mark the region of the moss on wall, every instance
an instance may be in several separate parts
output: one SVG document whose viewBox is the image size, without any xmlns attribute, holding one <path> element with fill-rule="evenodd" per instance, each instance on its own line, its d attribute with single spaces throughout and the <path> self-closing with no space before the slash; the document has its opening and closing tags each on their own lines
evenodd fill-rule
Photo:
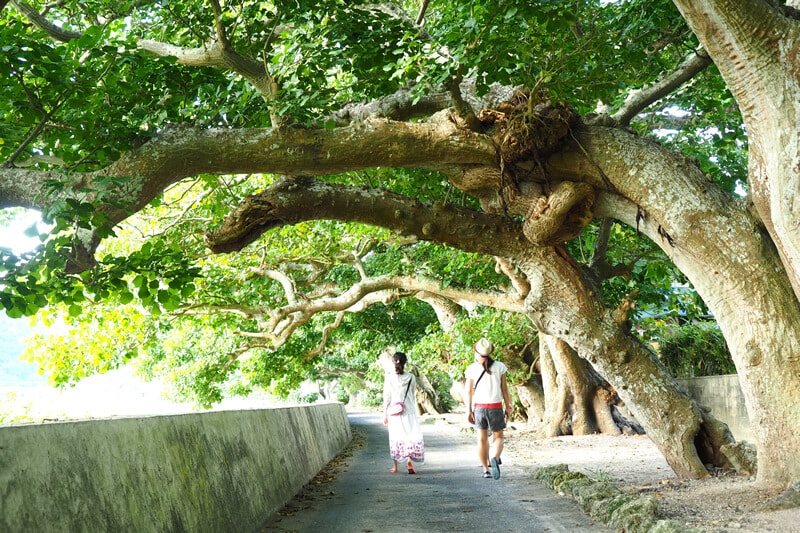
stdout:
<svg viewBox="0 0 800 533">
<path fill-rule="evenodd" d="M 343 405 L 336 403 L 287 408 L 88 421 L 0 428 L 0 531 L 149 532 L 255 531 L 348 443 L 352 436 Z"/>
</svg>

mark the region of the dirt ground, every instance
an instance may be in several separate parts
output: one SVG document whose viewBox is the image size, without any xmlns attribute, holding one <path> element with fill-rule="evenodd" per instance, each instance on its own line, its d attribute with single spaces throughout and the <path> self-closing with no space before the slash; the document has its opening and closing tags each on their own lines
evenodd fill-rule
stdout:
<svg viewBox="0 0 800 533">
<path fill-rule="evenodd" d="M 693 480 L 678 480 L 654 444 L 646 436 L 611 436 L 599 435 L 576 437 L 562 437 L 534 440 L 530 431 L 516 426 L 508 430 L 503 456 L 504 462 L 527 463 L 532 470 L 548 465 L 567 464 L 571 471 L 579 471 L 594 479 L 619 482 L 620 489 L 641 494 L 656 496 L 663 517 L 708 532 L 780 532 L 800 532 L 800 509 L 764 512 L 760 509 L 768 499 L 778 494 L 778 490 L 758 486 L 753 478 L 720 473 L 705 479 Z"/>
</svg>

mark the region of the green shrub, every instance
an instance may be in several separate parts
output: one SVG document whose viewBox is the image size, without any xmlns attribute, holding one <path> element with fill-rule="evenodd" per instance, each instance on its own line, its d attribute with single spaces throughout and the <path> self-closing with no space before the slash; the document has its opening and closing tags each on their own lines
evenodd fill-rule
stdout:
<svg viewBox="0 0 800 533">
<path fill-rule="evenodd" d="M 383 400 L 382 394 L 382 390 L 374 389 L 367 389 L 361 397 L 362 403 L 365 407 L 378 407 L 382 406 Z"/>
<path fill-rule="evenodd" d="M 661 361 L 672 375 L 679 378 L 707 376 L 737 373 L 727 346 L 718 325 L 712 322 L 692 323 L 670 329 L 659 341 L 659 350 Z"/>
<path fill-rule="evenodd" d="M 347 391 L 340 387 L 335 390 L 335 400 L 344 404 L 348 404 L 350 400 L 350 396 Z"/>
<path fill-rule="evenodd" d="M 315 403 L 319 398 L 319 394 L 316 392 L 310 392 L 312 393 L 300 394 L 296 395 L 296 401 L 299 403 L 309 403 L 307 404 Z"/>
</svg>

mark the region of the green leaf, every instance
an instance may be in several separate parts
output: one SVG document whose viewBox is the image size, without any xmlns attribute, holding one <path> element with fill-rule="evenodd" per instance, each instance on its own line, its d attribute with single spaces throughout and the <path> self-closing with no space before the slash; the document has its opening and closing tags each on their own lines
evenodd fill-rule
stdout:
<svg viewBox="0 0 800 533">
<path fill-rule="evenodd" d="M 133 294 L 127 291 L 126 291 L 119 293 L 119 302 L 124 305 L 125 305 L 131 302 L 134 298 Z"/>
</svg>

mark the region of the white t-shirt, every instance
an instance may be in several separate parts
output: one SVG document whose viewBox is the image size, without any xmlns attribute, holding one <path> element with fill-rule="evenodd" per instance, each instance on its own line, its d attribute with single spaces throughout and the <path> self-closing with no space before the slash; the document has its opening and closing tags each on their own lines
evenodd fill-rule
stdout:
<svg viewBox="0 0 800 533">
<path fill-rule="evenodd" d="M 477 387 L 473 394 L 473 404 L 484 403 L 495 403 L 502 402 L 503 398 L 501 384 L 501 377 L 508 371 L 507 366 L 503 363 L 495 360 L 490 369 L 491 373 L 487 372 L 478 380 L 484 370 L 482 365 L 476 362 L 469 365 L 464 373 L 467 380 L 472 380 L 472 387 L 477 381 Z"/>
</svg>

